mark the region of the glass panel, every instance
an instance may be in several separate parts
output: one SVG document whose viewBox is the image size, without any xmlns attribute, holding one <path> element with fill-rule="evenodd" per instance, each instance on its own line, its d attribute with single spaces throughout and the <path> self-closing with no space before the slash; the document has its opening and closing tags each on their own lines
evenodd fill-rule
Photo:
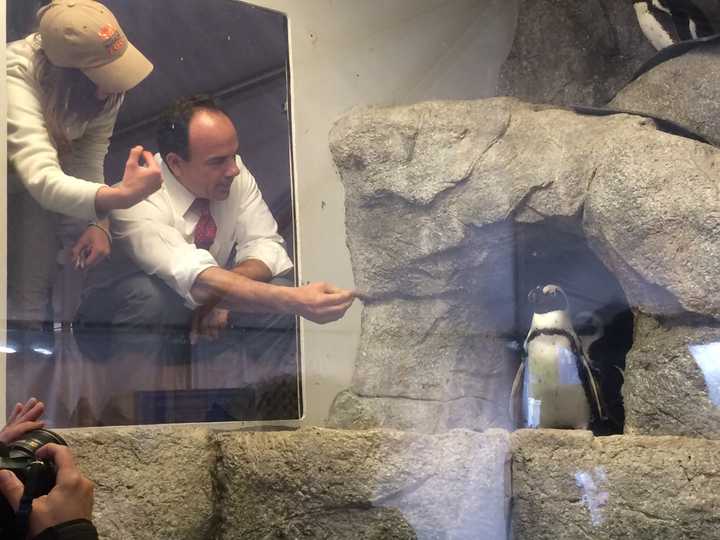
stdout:
<svg viewBox="0 0 720 540">
<path fill-rule="evenodd" d="M 61 202 L 36 202 L 11 170 L 8 200 L 10 228 L 9 266 L 7 386 L 6 401 L 10 407 L 32 395 L 46 402 L 48 424 L 55 427 L 215 421 L 299 419 L 301 412 L 297 318 L 231 312 L 218 336 L 190 342 L 191 309 L 187 299 L 188 287 L 181 276 L 207 267 L 207 255 L 196 255 L 193 227 L 200 220 L 185 198 L 209 196 L 215 242 L 207 249 L 220 266 L 242 273 L 242 261 L 260 261 L 276 275 L 272 283 L 293 286 L 294 232 L 290 154 L 288 42 L 286 18 L 279 13 L 236 2 L 217 0 L 207 3 L 164 0 L 152 2 L 105 1 L 127 33 L 130 42 L 155 64 L 151 74 L 126 94 L 115 124 L 104 168 L 104 180 L 111 185 L 123 178 L 130 149 L 137 144 L 154 153 L 159 150 L 156 132 L 174 101 L 198 95 L 212 97 L 229 119 L 232 133 L 221 139 L 216 130 L 202 142 L 213 146 L 203 158 L 218 160 L 236 138 L 241 162 L 229 193 L 203 192 L 210 181 L 225 189 L 233 175 L 214 163 L 182 180 L 165 178 L 163 189 L 127 214 L 111 216 L 113 250 L 107 259 L 87 269 L 81 259 L 94 255 L 88 249 L 79 256 L 72 251 L 90 221 L 79 206 L 64 209 Z M 69 122 L 72 150 L 60 160 L 64 172 L 82 178 L 102 161 L 104 143 L 91 119 L 87 125 Z M 34 28 L 34 12 L 41 2 L 8 1 L 8 38 L 26 36 Z M 164 249 L 165 233 L 181 239 L 186 248 L 175 246 L 162 253 L 175 261 L 154 261 L 154 251 Z M 23 97 L 17 92 L 10 94 L 10 107 L 19 110 Z M 155 218 L 150 230 L 138 230 L 139 221 Z M 32 193 L 39 200 L 53 198 L 36 190 Z M 186 163 L 193 163 L 193 137 Z M 18 44 L 8 47 L 13 60 Z M 161 212 L 174 212 L 171 220 Z"/>
</svg>

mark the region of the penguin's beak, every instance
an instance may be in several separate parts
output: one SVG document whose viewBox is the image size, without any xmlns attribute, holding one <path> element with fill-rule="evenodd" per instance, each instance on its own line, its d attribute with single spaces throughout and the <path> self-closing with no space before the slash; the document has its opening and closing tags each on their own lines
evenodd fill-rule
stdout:
<svg viewBox="0 0 720 540">
<path fill-rule="evenodd" d="M 541 286 L 537 286 L 531 290 L 528 294 L 528 300 L 531 305 L 536 305 L 543 294 L 543 290 Z"/>
<path fill-rule="evenodd" d="M 542 291 L 545 295 L 552 296 L 554 297 L 558 292 L 558 287 L 554 285 L 546 285 L 542 290 Z"/>
</svg>

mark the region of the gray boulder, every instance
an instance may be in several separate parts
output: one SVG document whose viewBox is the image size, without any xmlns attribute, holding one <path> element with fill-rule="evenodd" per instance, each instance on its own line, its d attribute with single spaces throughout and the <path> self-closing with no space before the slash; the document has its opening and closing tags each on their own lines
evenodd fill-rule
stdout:
<svg viewBox="0 0 720 540">
<path fill-rule="evenodd" d="M 504 538 L 506 534 L 509 451 L 509 435 L 497 430 L 482 434 L 461 430 L 433 436 L 382 430 L 351 432 L 316 428 L 294 432 L 239 433 L 219 434 L 217 439 L 223 459 L 218 463 L 217 478 L 224 487 L 221 511 L 222 539 L 291 537 L 367 539 L 372 538 Z"/>
<path fill-rule="evenodd" d="M 507 407 L 487 407 L 488 402 L 499 404 L 508 403 L 511 371 L 507 368 L 517 365 L 512 351 L 508 349 L 506 340 L 486 334 L 492 328 L 490 314 L 483 314 L 469 298 L 453 297 L 399 300 L 368 304 L 363 310 L 362 334 L 351 391 L 345 393 L 333 404 L 329 426 L 353 428 L 366 427 L 385 427 L 435 433 L 458 427 L 480 430 L 495 426 L 508 426 Z M 392 351 L 392 361 L 388 361 L 388 351 Z"/>
<path fill-rule="evenodd" d="M 514 43 L 509 56 L 501 70 L 497 94 L 517 97 L 532 102 L 565 105 L 603 105 L 621 88 L 627 83 L 638 68 L 656 52 L 646 40 L 638 24 L 631 1 L 618 1 L 588 0 L 580 2 L 573 0 L 520 0 Z"/>
<path fill-rule="evenodd" d="M 408 107 L 358 109 L 337 122 L 331 133 L 331 149 L 346 190 L 346 227 L 356 283 L 365 298 L 361 340 L 352 387 L 336 402 L 331 415 L 332 426 L 372 425 L 409 428 L 412 412 L 425 411 L 416 418 L 414 430 L 429 431 L 458 427 L 507 427 L 507 389 L 517 364 L 517 326 L 523 315 L 523 299 L 538 276 L 517 274 L 515 267 L 535 258 L 536 252 L 519 252 L 518 230 L 551 226 L 543 244 L 549 250 L 543 276 L 576 291 L 579 298 L 598 292 L 597 305 L 618 301 L 618 294 L 611 286 L 595 286 L 591 277 L 609 270 L 619 282 L 630 306 L 662 316 L 688 312 L 720 317 L 720 294 L 714 285 L 720 278 L 720 206 L 716 176 L 720 154 L 712 147 L 658 130 L 650 119 L 623 114 L 602 117 L 581 115 L 565 109 L 533 106 L 507 97 L 471 102 L 429 102 Z M 562 231 L 589 245 L 602 263 L 564 251 Z M 452 412 L 452 401 L 467 400 L 464 418 Z M 585 271 L 593 265 L 606 268 Z M 422 406 L 406 400 L 422 400 Z"/>
<path fill-rule="evenodd" d="M 720 439 L 720 369 L 717 364 L 720 357 L 720 323 L 704 321 L 689 321 L 672 324 L 670 320 L 664 322 L 640 313 L 636 318 L 636 328 L 633 347 L 628 355 L 623 389 L 626 417 L 625 433 L 641 435 L 674 435 Z"/>
<path fill-rule="evenodd" d="M 71 447 L 81 469 L 95 484 L 95 503 L 93 520 L 102 539 L 138 540 L 214 538 L 214 487 L 210 471 L 217 455 L 210 443 L 207 430 L 198 428 L 123 428 L 88 430 L 59 430 Z"/>
<path fill-rule="evenodd" d="M 720 144 L 720 68 L 720 41 L 704 45 L 700 45 L 686 53 L 659 64 L 622 89 L 608 105 L 611 108 L 633 111 L 672 121 L 703 137 L 710 142 L 716 145 Z"/>
<path fill-rule="evenodd" d="M 95 483 L 95 505 L 93 518 L 101 538 L 144 539 L 250 539 L 298 537 L 335 539 L 436 538 L 470 539 L 479 538 L 505 538 L 508 524 L 510 444 L 509 433 L 493 429 L 483 434 L 461 429 L 434 436 L 385 430 L 339 431 L 318 428 L 295 431 L 217 432 L 201 428 L 168 427 L 164 428 L 110 428 L 60 431 L 72 448 L 81 470 Z"/>
<path fill-rule="evenodd" d="M 720 442 L 678 437 L 646 437 L 620 436 L 593 438 L 589 432 L 550 430 L 522 430 L 513 434 L 513 512 L 512 516 L 513 538 L 520 540 L 575 540 L 579 538 L 606 539 L 630 538 L 634 540 L 677 539 L 720 539 L 717 517 L 720 512 Z"/>
</svg>

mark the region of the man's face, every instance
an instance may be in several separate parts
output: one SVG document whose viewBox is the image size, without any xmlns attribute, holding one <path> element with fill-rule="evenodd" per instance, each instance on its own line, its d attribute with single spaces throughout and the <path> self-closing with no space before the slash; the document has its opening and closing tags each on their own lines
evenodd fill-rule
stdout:
<svg viewBox="0 0 720 540">
<path fill-rule="evenodd" d="M 215 111 L 199 110 L 192 116 L 189 126 L 189 157 L 187 161 L 172 153 L 171 165 L 177 179 L 191 192 L 197 197 L 213 200 L 225 200 L 229 195 L 233 180 L 239 173 L 235 157 L 238 150 L 238 143 L 236 131 L 231 121 L 225 114 Z"/>
</svg>

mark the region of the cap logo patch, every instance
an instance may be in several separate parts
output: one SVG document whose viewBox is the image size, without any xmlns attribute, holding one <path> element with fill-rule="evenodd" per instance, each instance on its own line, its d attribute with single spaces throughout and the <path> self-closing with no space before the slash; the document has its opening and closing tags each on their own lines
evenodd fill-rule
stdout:
<svg viewBox="0 0 720 540">
<path fill-rule="evenodd" d="M 104 45 L 108 55 L 112 56 L 122 52 L 126 46 L 126 40 L 114 26 L 110 24 L 105 24 L 99 29 L 98 36 L 104 41 Z"/>
<path fill-rule="evenodd" d="M 99 29 L 98 35 L 101 39 L 106 40 L 112 38 L 116 30 L 111 24 L 105 24 Z"/>
</svg>

